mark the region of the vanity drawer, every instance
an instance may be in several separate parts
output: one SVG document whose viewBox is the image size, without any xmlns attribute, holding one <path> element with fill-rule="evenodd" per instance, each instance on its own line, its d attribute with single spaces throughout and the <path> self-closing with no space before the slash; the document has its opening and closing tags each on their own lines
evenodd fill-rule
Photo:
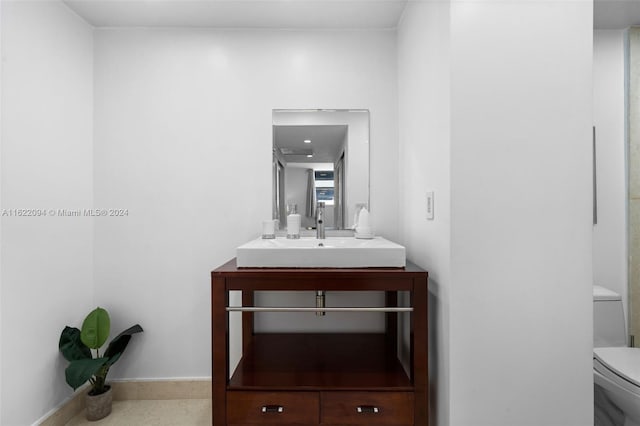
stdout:
<svg viewBox="0 0 640 426">
<path fill-rule="evenodd" d="M 315 392 L 260 392 L 228 391 L 227 396 L 227 424 L 232 425 L 265 424 L 277 425 L 298 424 L 317 424 L 319 417 L 319 394 Z"/>
<path fill-rule="evenodd" d="M 410 392 L 321 392 L 321 425 L 373 425 L 414 426 L 414 395 Z"/>
</svg>

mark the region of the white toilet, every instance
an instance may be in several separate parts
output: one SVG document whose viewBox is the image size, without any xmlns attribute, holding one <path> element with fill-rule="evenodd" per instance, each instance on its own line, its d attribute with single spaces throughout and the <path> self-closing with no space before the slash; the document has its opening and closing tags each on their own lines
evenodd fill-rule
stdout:
<svg viewBox="0 0 640 426">
<path fill-rule="evenodd" d="M 594 306 L 594 383 L 601 388 L 603 392 L 613 405 L 624 414 L 624 426 L 640 426 L 640 348 L 628 348 L 626 342 L 626 330 L 621 295 L 599 286 L 593 286 Z"/>
</svg>

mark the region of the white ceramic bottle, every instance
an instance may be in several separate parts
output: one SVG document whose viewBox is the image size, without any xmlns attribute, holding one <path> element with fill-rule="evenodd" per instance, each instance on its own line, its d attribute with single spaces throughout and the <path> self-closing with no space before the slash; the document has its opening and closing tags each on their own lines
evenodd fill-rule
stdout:
<svg viewBox="0 0 640 426">
<path fill-rule="evenodd" d="M 301 216 L 297 212 L 297 205 L 293 204 L 290 209 L 289 215 L 287 217 L 287 239 L 300 239 Z"/>
</svg>

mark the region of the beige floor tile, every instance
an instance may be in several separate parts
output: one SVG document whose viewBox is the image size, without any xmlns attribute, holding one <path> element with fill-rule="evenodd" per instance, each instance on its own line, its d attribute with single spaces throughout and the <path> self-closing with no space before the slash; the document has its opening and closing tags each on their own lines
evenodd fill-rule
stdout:
<svg viewBox="0 0 640 426">
<path fill-rule="evenodd" d="M 109 416 L 101 420 L 93 422 L 87 421 L 83 412 L 74 417 L 66 426 L 206 426 L 211 426 L 212 409 L 210 399 L 184 399 L 182 400 L 140 400 L 114 401 L 112 412 Z"/>
<path fill-rule="evenodd" d="M 114 400 L 166 400 L 189 399 L 211 399 L 211 380 L 177 380 L 155 381 L 120 381 L 112 382 Z"/>
</svg>

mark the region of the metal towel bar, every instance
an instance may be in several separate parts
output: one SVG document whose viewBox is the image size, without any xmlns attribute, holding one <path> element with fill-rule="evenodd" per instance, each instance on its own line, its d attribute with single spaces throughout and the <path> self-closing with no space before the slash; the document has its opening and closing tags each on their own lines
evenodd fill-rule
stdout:
<svg viewBox="0 0 640 426">
<path fill-rule="evenodd" d="M 231 312 L 237 311 L 244 312 L 412 312 L 414 308 L 410 307 L 326 307 L 322 308 L 310 307 L 253 307 L 232 306 L 226 307 L 226 311 Z"/>
</svg>

